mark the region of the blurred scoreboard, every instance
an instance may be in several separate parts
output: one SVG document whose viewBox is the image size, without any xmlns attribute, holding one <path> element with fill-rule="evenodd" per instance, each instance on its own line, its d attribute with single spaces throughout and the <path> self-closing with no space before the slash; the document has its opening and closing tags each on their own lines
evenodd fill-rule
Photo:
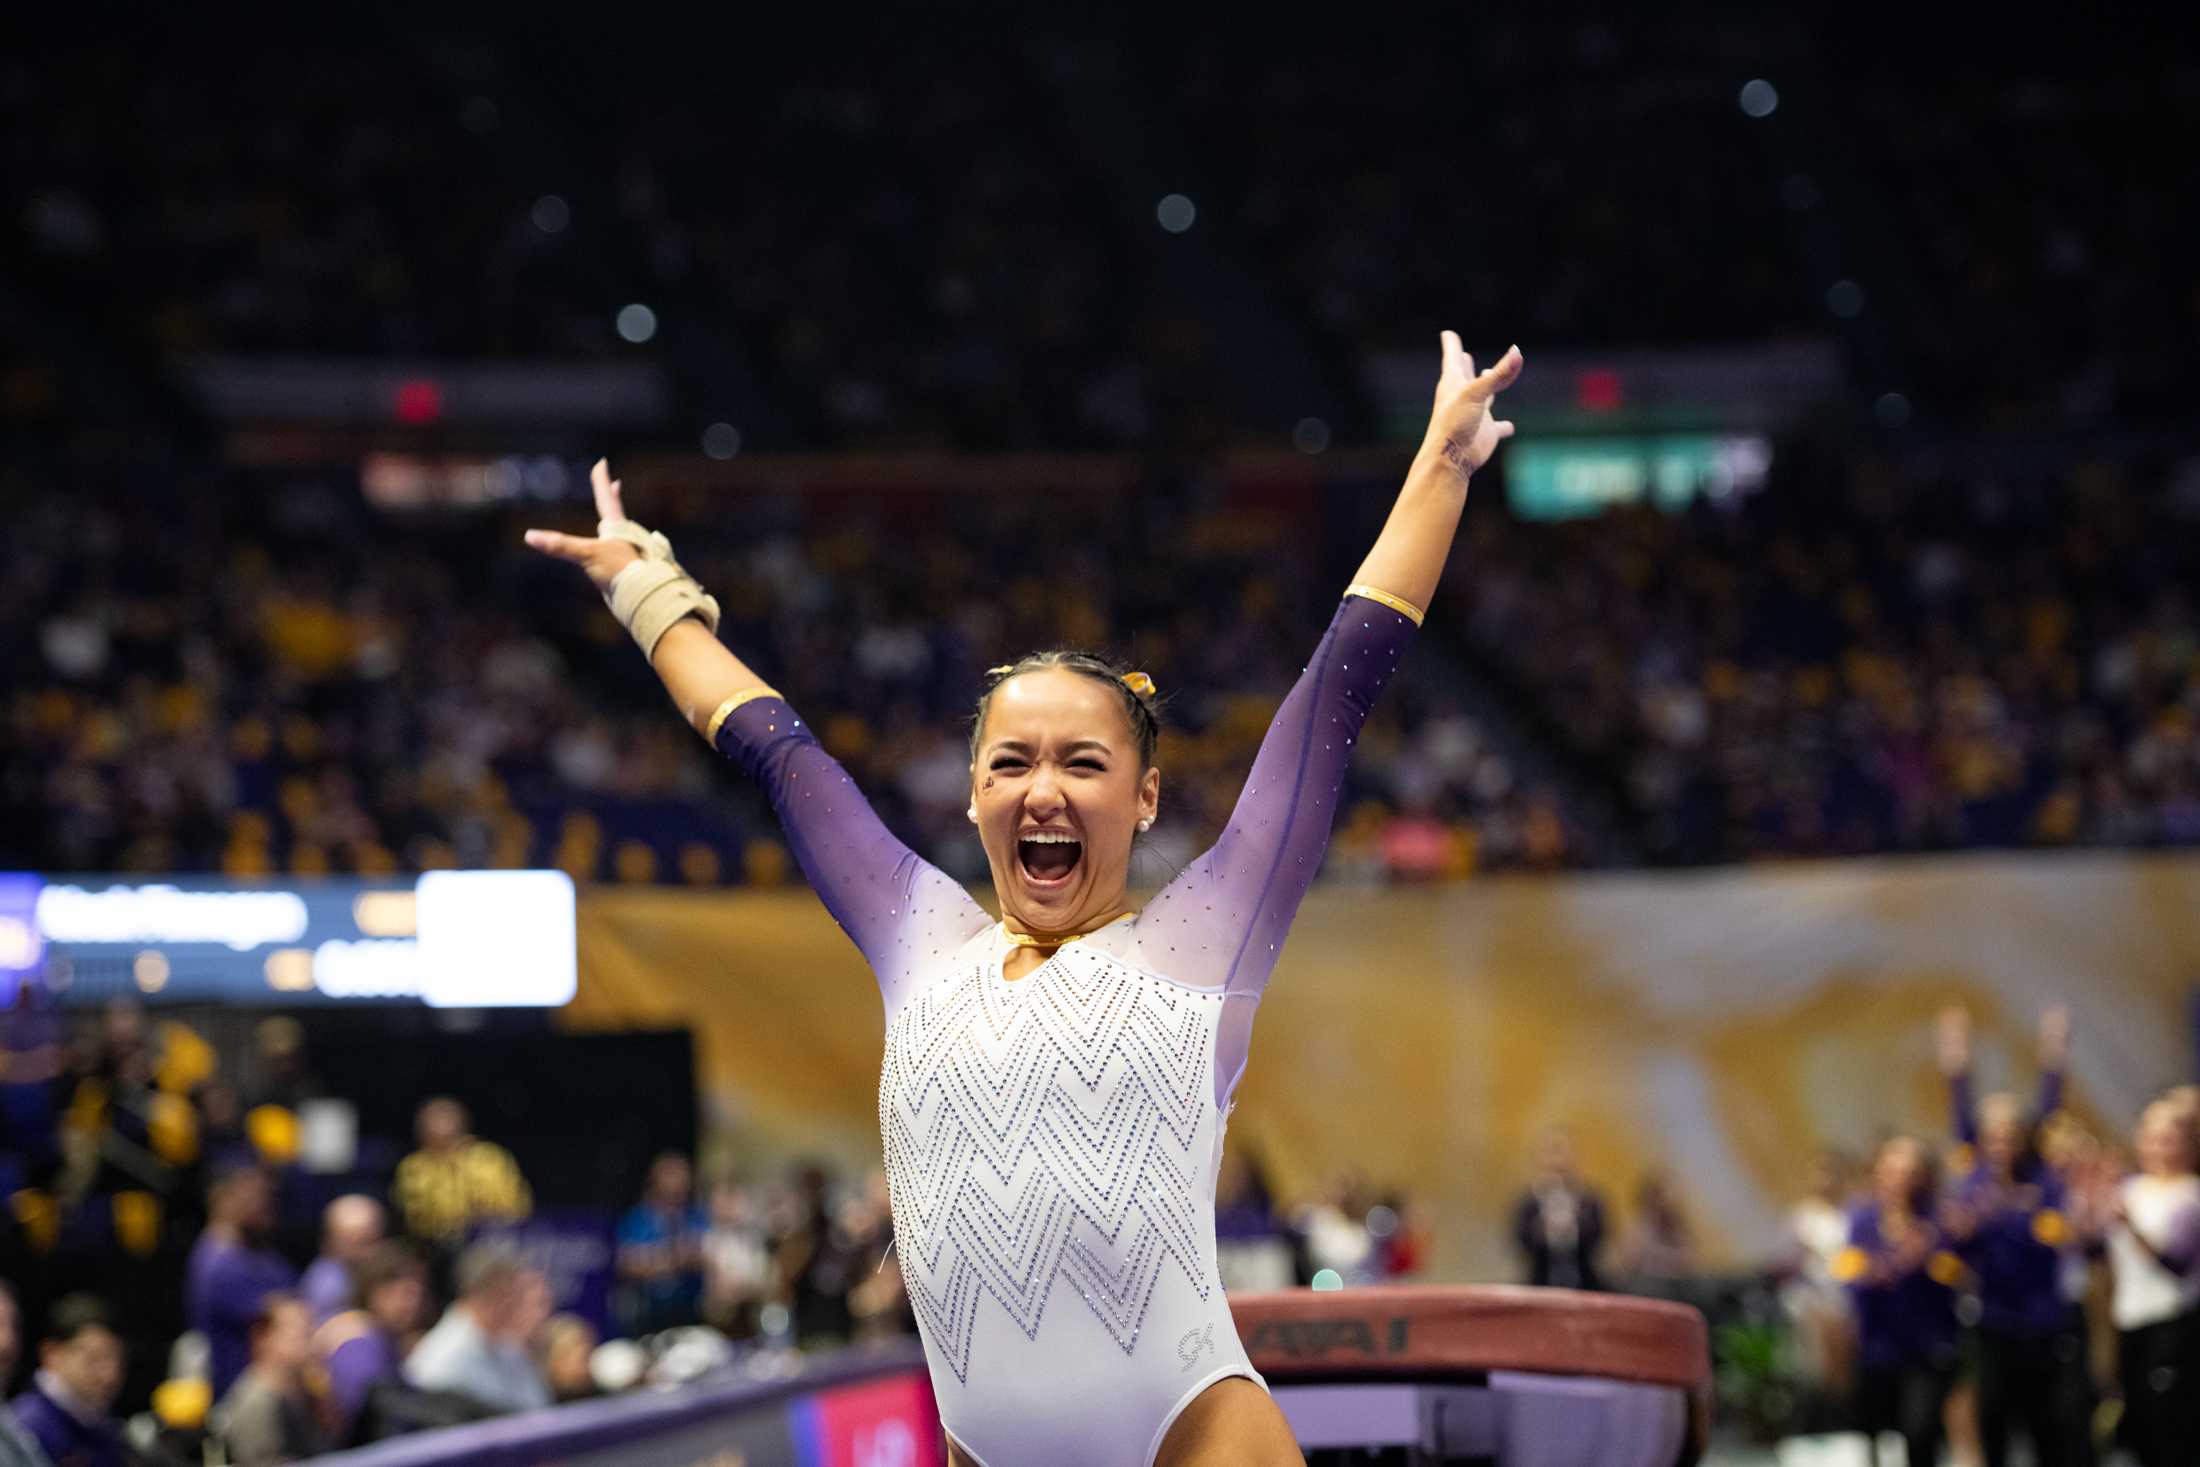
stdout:
<svg viewBox="0 0 2200 1467">
<path fill-rule="evenodd" d="M 1563 519 L 1595 515 L 1619 506 L 1646 504 L 1674 514 L 1699 501 L 1722 505 L 1762 488 L 1772 463 L 1772 442 L 1758 434 L 1690 434 L 1637 436 L 1554 436 L 1544 439 L 1521 438 L 1506 446 L 1504 467 L 1507 500 L 1517 516 L 1526 519 Z"/>
<path fill-rule="evenodd" d="M 123 995 L 156 1001 L 253 1005 L 335 1003 L 420 1004 L 442 1008 L 557 1007 L 572 999 L 577 981 L 574 886 L 563 871 L 432 871 L 414 879 L 241 882 L 199 877 L 151 878 L 0 873 L 0 996 L 10 1003 L 26 979 L 38 981 L 64 1003 L 95 1003 Z"/>
<path fill-rule="evenodd" d="M 1546 351 L 1527 344 L 1527 370 L 1501 398 L 1500 409 L 1520 430 L 1495 459 L 1511 513 L 1523 520 L 1562 520 L 1594 516 L 1635 505 L 1679 514 L 1699 505 L 1734 507 L 1769 485 L 1775 446 L 1789 429 L 1839 408 L 1845 391 L 1844 354 L 1832 340 L 1800 339 L 1765 343 L 1584 352 Z M 1418 440 L 1427 421 L 1432 365 L 1428 351 L 1377 354 L 1363 364 L 1364 377 L 1387 433 L 1401 444 Z"/>
</svg>

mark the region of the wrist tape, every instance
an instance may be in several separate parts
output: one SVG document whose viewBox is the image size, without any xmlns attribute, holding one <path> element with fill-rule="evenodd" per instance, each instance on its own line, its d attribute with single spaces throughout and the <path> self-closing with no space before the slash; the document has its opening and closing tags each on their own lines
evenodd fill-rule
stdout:
<svg viewBox="0 0 2200 1467">
<path fill-rule="evenodd" d="M 685 617 L 697 616 L 714 635 L 720 618 L 720 606 L 675 560 L 667 537 L 645 529 L 631 520 L 601 522 L 598 529 L 599 538 L 620 540 L 634 546 L 643 557 L 622 569 L 605 590 L 606 604 L 648 658 L 666 631 Z"/>
</svg>

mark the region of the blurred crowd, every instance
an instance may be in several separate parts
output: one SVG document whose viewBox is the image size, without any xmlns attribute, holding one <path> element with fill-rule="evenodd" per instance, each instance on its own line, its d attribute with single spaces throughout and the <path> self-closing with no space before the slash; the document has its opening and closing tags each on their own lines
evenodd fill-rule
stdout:
<svg viewBox="0 0 2200 1467">
<path fill-rule="evenodd" d="M 0 341 L 0 428 L 67 426 L 95 371 L 143 380 L 210 354 L 383 362 L 633 360 L 663 369 L 681 415 L 743 417 L 751 447 L 1134 451 L 1136 491 L 1081 489 L 1076 463 L 1013 496 L 942 481 L 881 503 L 811 491 L 636 501 L 728 605 L 727 637 L 798 698 L 900 833 L 947 870 L 973 875 L 957 724 L 980 670 L 1035 644 L 1103 643 L 1148 663 L 1177 715 L 1152 881 L 1215 831 L 1336 582 L 1334 509 L 1219 493 L 1183 461 L 1321 406 L 1317 448 L 1395 433 L 1371 366 L 1449 321 L 1547 347 L 1756 343 L 1843 332 L 1855 375 L 1898 386 L 1879 422 L 2036 432 L 2178 421 L 2192 325 L 2191 192 L 2112 186 L 2091 158 L 2132 156 L 2194 105 L 2172 43 L 2139 75 L 2088 41 L 2007 75 L 1974 37 L 1958 66 L 1924 33 L 1853 88 L 1810 85 L 1818 14 L 1722 14 L 1709 51 L 1657 17 L 1369 16 L 1312 55 L 1292 30 L 1196 44 L 1159 10 L 1066 37 L 1037 22 L 965 44 L 899 20 L 850 35 L 793 17 L 768 41 L 710 23 L 670 32 L 556 17 L 525 38 L 320 17 L 249 32 L 162 24 L 155 46 L 82 35 L 0 57 L 0 245 L 47 309 Z M 1440 879 L 1485 870 L 1974 846 L 2200 840 L 2191 535 L 2200 479 L 2166 450 L 1946 447 L 1917 434 L 1903 453 L 1783 441 L 1771 485 L 1732 514 L 1622 512 L 1563 527 L 1516 522 L 1480 499 L 1438 619 L 1574 757 L 1587 794 L 1528 777 L 1473 704 L 1411 676 L 1387 699 L 1356 763 L 1331 873 L 1359 879 Z M 576 589 L 520 564 L 513 519 L 405 525 L 364 510 L 353 473 L 16 463 L 0 479 L 18 513 L 0 605 L 8 625 L 0 859 L 46 869 L 393 874 L 442 865 L 554 864 L 601 880 L 783 881 L 787 856 L 747 793 L 729 792 Z M 1459 156 L 1477 160 L 1473 189 L 1429 188 Z M 2024 155 L 2025 178 L 1963 160 Z M 1856 296 L 1828 309 L 1836 262 Z"/>
<path fill-rule="evenodd" d="M 1923 453 L 1808 457 L 1738 506 L 1544 524 L 1477 502 L 1415 667 L 1386 695 L 1353 764 L 1329 874 L 1371 882 L 1603 864 L 1626 852 L 1653 863 L 2025 846 L 2179 846 L 2200 838 L 2200 539 L 2200 459 L 2055 450 L 2007 464 Z M 524 558 L 513 513 L 429 524 L 377 516 L 342 478 L 279 474 L 170 485 L 97 487 L 22 515 L 0 613 L 33 633 L 0 649 L 8 680 L 0 774 L 4 858 L 35 869 L 380 875 L 439 866 L 558 865 L 585 879 L 772 884 L 791 872 L 768 816 L 678 721 L 576 577 Z M 1164 812 L 1140 880 L 1159 881 L 1219 831 L 1270 715 L 1332 602 L 1334 523 L 1321 504 L 1189 472 L 1143 476 L 1068 541 L 1054 532 L 1055 494 L 975 491 L 941 479 L 889 493 L 754 492 L 735 516 L 690 487 L 635 485 L 636 501 L 725 605 L 721 636 L 786 689 L 900 835 L 952 875 L 984 874 L 965 824 L 969 698 L 985 667 L 1046 644 L 1114 648 L 1149 670 L 1167 699 Z M 1576 787 L 1534 779 L 1442 669 L 1461 651 L 1571 769 Z M 1610 792 L 1624 842 L 1577 818 L 1579 788 Z M 168 520 L 159 541 L 133 540 L 130 524 L 156 511 Z"/>
<path fill-rule="evenodd" d="M 631 1208 L 602 1222 L 601 1247 L 573 1249 L 570 1213 L 537 1216 L 538 1200 L 510 1149 L 475 1133 L 465 1106 L 441 1095 L 419 1105 L 410 1151 L 361 1145 L 349 1170 L 308 1166 L 299 1138 L 324 1095 L 293 1020 L 264 1020 L 243 1087 L 224 1077 L 211 1045 L 187 1023 L 119 1001 L 74 1026 L 18 1008 L 0 1074 L 0 1178 L 12 1206 L 0 1228 L 0 1382 L 14 1399 L 0 1414 L 0 1464 L 23 1467 L 300 1460 L 338 1446 L 697 1375 L 753 1354 L 840 1346 L 914 1331 L 894 1260 L 883 1172 L 842 1180 L 818 1164 L 698 1184 L 692 1161 L 676 1152 L 656 1157 Z"/>
<path fill-rule="evenodd" d="M 2190 528 L 2200 516 L 2200 459 L 2039 449 L 2025 456 L 1831 454 L 1733 508 L 1671 516 L 1644 508 L 1560 525 L 1472 515 L 1439 612 L 1537 708 L 1555 740 L 1574 751 L 1624 800 L 1649 860 L 1688 862 L 1977 847 L 2189 845 L 2200 841 L 2200 568 Z"/>
<path fill-rule="evenodd" d="M 651 1159 L 629 1207 L 584 1226 L 602 1229 L 599 1245 L 576 1247 L 574 1199 L 539 1197 L 508 1146 L 477 1133 L 465 1105 L 445 1095 L 420 1102 L 408 1146 L 361 1135 L 349 1165 L 333 1169 L 303 1144 L 318 1107 L 350 1104 L 327 1093 L 296 1020 L 263 1018 L 235 1077 L 185 1018 L 119 1000 L 74 1021 L 23 1001 L 10 1013 L 0 1083 L 0 1323 L 0 1467 L 158 1467 L 211 1461 L 258 1467 L 398 1435 L 645 1386 L 678 1383 L 721 1368 L 778 1369 L 787 1351 L 825 1350 L 912 1335 L 915 1325 L 896 1259 L 884 1172 L 841 1175 L 817 1162 L 733 1171 L 669 1151 Z M 1337 1287 L 1414 1276 L 1429 1258 L 1432 1221 L 1418 1201 L 1350 1172 L 1296 1205 L 1274 1197 L 1255 1158 L 1234 1148 L 1226 1158 L 1218 1205 L 1219 1265 L 1228 1288 Z"/>
<path fill-rule="evenodd" d="M 1729 1423 L 1770 1436 L 1830 1442 L 1848 1433 L 1900 1435 L 1909 1461 L 1989 1467 L 2026 1459 L 2042 1467 L 2089 1467 L 2119 1444 L 2142 1467 L 2189 1462 L 2200 1425 L 2200 1086 L 2180 1086 L 2151 1101 L 2136 1119 L 2128 1144 L 2093 1133 L 2062 1104 L 2070 1018 L 2060 1007 L 2041 1016 L 2038 1095 L 1974 1094 L 1968 1014 L 1955 1008 L 1941 1016 L 1936 1046 L 1952 1113 L 1946 1137 L 1884 1134 L 1864 1163 L 1833 1150 L 1816 1160 L 1807 1193 L 1788 1214 L 1789 1248 L 1766 1275 L 1720 1276 L 1703 1265 L 1680 1180 L 1656 1170 L 1641 1177 L 1623 1229 L 1606 1194 L 1583 1175 L 1568 1133 L 1543 1139 L 1535 1177 L 1514 1212 L 1524 1283 L 1595 1289 L 1611 1287 L 1696 1304 L 1712 1318 L 1723 1410 Z"/>
<path fill-rule="evenodd" d="M 322 1449 L 564 1401 L 912 1333 L 882 1172 L 837 1177 L 823 1164 L 731 1171 L 667 1151 L 647 1163 L 631 1206 L 575 1223 L 571 1198 L 538 1197 L 515 1156 L 447 1095 L 422 1100 L 409 1139 L 363 1137 L 335 1164 L 305 1144 L 329 1096 L 295 1019 L 262 1018 L 233 1074 L 189 1022 L 124 1001 L 63 1017 L 18 996 L 0 1065 L 0 1282 L 0 1374 L 17 1388 L 0 1430 L 0 1464 L 295 1460 Z M 1697 1305 L 1712 1321 L 1723 1417 L 1740 1430 L 1825 1440 L 1856 1429 L 1904 1434 L 1914 1461 L 1950 1446 L 1959 1467 L 2000 1467 L 2020 1440 L 2040 1467 L 2096 1462 L 2118 1438 L 2143 1467 L 2178 1461 L 2200 1425 L 2200 1088 L 2172 1090 L 2144 1108 L 2127 1143 L 2091 1131 L 2064 1103 L 2070 1020 L 2060 1007 L 2041 1016 L 2036 1096 L 1976 1092 L 1968 1016 L 1948 1010 L 1935 1038 L 1951 1116 L 1947 1136 L 1883 1135 L 1864 1164 L 1832 1151 L 1819 1158 L 1779 1255 L 1739 1269 L 1707 1259 L 1687 1175 L 1651 1168 L 1618 1200 L 1589 1178 L 1567 1130 L 1544 1135 L 1509 1220 L 1522 1283 L 1642 1294 Z M 1421 1276 L 1444 1224 L 1412 1190 L 1347 1169 L 1299 1196 L 1280 1196 L 1255 1149 L 1239 1143 L 1223 1155 L 1216 1205 L 1218 1271 L 1229 1290 L 1356 1287 Z"/>
<path fill-rule="evenodd" d="M 2179 846 L 2200 840 L 2200 540 L 2175 531 L 2200 517 L 2200 459 L 2046 450 L 2011 463 L 1927 453 L 1806 455 L 1739 506 L 1535 523 L 1477 502 L 1414 668 L 1385 695 L 1353 764 L 1328 874 L 1347 880 L 1437 880 L 1490 870 L 2026 846 Z M 425 523 L 377 515 L 343 477 L 280 473 L 84 487 L 22 514 L 0 613 L 32 633 L 3 647 L 0 859 L 50 871 L 396 874 L 438 866 L 559 865 L 585 880 L 775 883 L 792 871 L 767 814 L 679 722 L 578 579 L 517 549 L 519 514 Z M 1149 670 L 1166 698 L 1163 814 L 1139 880 L 1159 882 L 1218 832 L 1269 718 L 1332 603 L 1335 518 L 1314 498 L 1162 469 L 1107 491 L 1111 512 L 1061 538 L 1056 495 L 1085 495 L 1068 467 L 1056 492 L 990 493 L 940 478 L 878 495 L 793 489 L 745 494 L 738 516 L 689 485 L 637 486 L 635 501 L 725 604 L 721 636 L 786 689 L 900 835 L 954 876 L 984 875 L 966 828 L 968 698 L 986 667 L 1046 644 L 1113 648 Z M 1528 730 L 1558 752 L 1573 784 L 1532 776 L 1443 669 L 1463 653 Z M 1609 792 L 1623 839 L 1578 818 L 1581 790 Z M 150 543 L 129 528 L 154 512 L 167 522 Z"/>
<path fill-rule="evenodd" d="M 50 871 L 392 874 L 444 866 L 557 865 L 586 880 L 776 883 L 792 872 L 767 811 L 683 725 L 579 577 L 518 547 L 520 518 L 423 525 L 377 518 L 347 485 L 277 474 L 204 486 L 124 485 L 38 506 L 22 517 L 0 615 L 33 633 L 0 649 L 8 737 L 0 743 L 0 859 Z M 982 878 L 982 855 L 967 829 L 967 723 L 983 667 L 1061 642 L 1125 649 L 1151 672 L 1167 700 L 1164 812 L 1138 879 L 1160 882 L 1219 833 L 1268 721 L 1335 602 L 1307 505 L 1255 506 L 1197 480 L 1141 487 L 1138 516 L 1109 515 L 1064 545 L 1041 496 L 906 490 L 871 501 L 751 494 L 738 515 L 636 484 L 633 497 L 726 607 L 720 635 L 784 688 L 900 834 L 952 874 Z M 1364 880 L 1440 878 L 1482 869 L 1579 863 L 1581 839 L 1550 792 L 1532 787 L 1456 696 L 1407 677 L 1363 738 L 1332 859 L 1335 872 Z M 167 520 L 159 540 L 136 539 L 130 525 L 154 512 Z"/>
<path fill-rule="evenodd" d="M 1256 1150 L 1235 1144 L 1225 1152 L 1216 1181 L 1217 1267 L 1226 1290 L 1253 1291 L 1305 1286 L 1326 1290 L 1413 1278 L 1426 1266 L 1433 1243 L 1434 1218 L 1408 1188 L 1378 1185 L 1356 1168 L 1342 1168 L 1309 1196 L 1293 1203 L 1276 1195 Z"/>
</svg>

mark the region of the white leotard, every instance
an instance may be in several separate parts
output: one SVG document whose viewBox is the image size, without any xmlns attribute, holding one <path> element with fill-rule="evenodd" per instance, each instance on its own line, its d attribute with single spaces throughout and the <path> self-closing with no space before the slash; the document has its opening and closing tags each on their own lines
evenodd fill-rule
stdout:
<svg viewBox="0 0 2200 1467">
<path fill-rule="evenodd" d="M 1212 1093 L 1221 990 L 1183 986 L 1086 941 L 1070 944 L 1020 980 L 1001 976 L 1009 942 L 990 926 L 904 1004 L 888 1026 L 879 1115 L 902 1272 L 919 1321 L 942 1419 L 967 1454 L 980 1463 L 1148 1463 L 1176 1414 L 1209 1384 L 1231 1374 L 1258 1380 L 1239 1341 L 1216 1274 L 1213 1194 L 1226 1120 Z"/>
<path fill-rule="evenodd" d="M 1214 1197 L 1227 1117 L 1245 1063 L 1254 1012 L 1300 900 L 1320 865 L 1351 745 L 1414 626 L 1406 616 L 1375 601 L 1349 595 L 1271 726 L 1224 836 L 1139 913 L 1065 945 L 1019 980 L 1002 976 L 1008 938 L 964 890 L 893 838 L 783 700 L 771 695 L 744 702 L 723 719 L 716 742 L 764 785 L 809 879 L 878 975 L 887 1019 L 878 1108 L 899 1255 L 945 1428 L 982 1467 L 1145 1467 L 1182 1409 L 1210 1384 L 1235 1374 L 1265 1385 L 1242 1349 L 1216 1271 Z"/>
</svg>

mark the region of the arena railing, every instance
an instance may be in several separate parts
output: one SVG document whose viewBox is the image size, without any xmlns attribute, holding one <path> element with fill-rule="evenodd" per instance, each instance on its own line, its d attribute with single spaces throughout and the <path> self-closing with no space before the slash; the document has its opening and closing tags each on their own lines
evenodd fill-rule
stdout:
<svg viewBox="0 0 2200 1467">
<path fill-rule="evenodd" d="M 785 1375 L 760 1375 L 740 1365 L 672 1388 L 636 1392 L 410 1435 L 314 1460 L 349 1467 L 526 1467 L 553 1462 L 563 1467 L 683 1467 L 739 1462 L 742 1467 L 939 1467 L 945 1451 L 920 1347 L 912 1340 L 821 1355 L 784 1358 Z"/>
</svg>

